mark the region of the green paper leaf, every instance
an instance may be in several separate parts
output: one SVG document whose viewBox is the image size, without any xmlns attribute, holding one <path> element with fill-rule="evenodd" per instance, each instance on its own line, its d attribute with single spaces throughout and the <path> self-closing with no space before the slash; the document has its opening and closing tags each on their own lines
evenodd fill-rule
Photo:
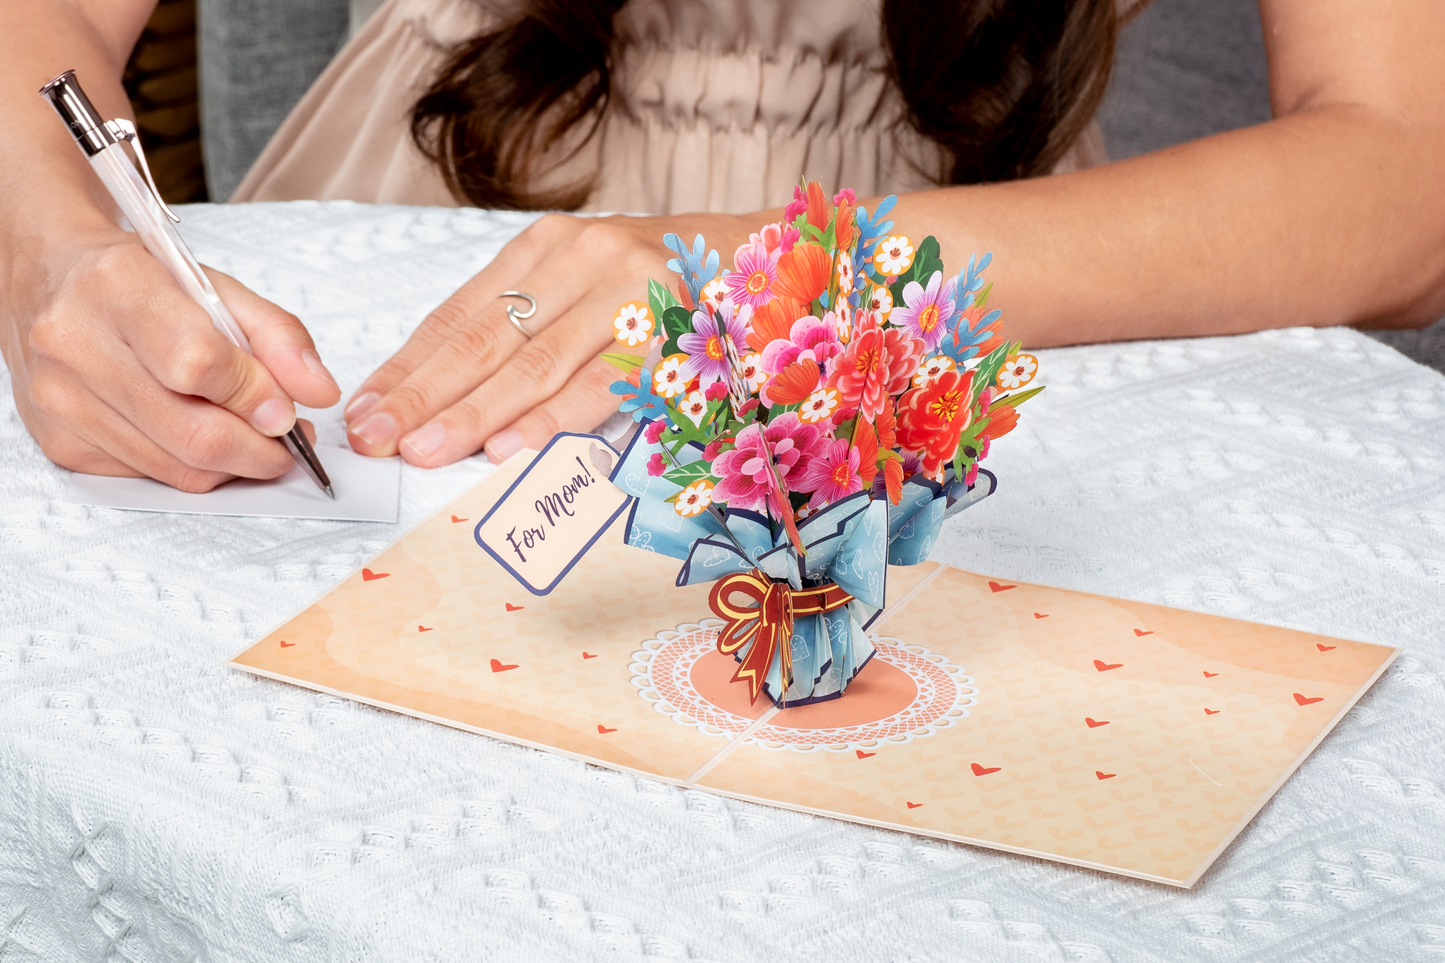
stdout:
<svg viewBox="0 0 1445 963">
<path fill-rule="evenodd" d="M 1009 346 L 1005 344 L 1000 346 L 986 356 L 975 370 L 975 395 L 988 386 L 995 384 L 998 372 L 1005 362 L 1009 353 Z"/>
<path fill-rule="evenodd" d="M 660 316 L 663 332 L 667 339 L 662 348 L 662 357 L 666 357 L 679 352 L 678 340 L 679 336 L 693 330 L 692 319 L 692 313 L 680 305 L 675 304 L 665 309 Z"/>
<path fill-rule="evenodd" d="M 992 405 L 1009 405 L 1016 408 L 1025 401 L 1033 397 L 1044 390 L 1045 386 L 1042 385 L 1020 393 L 1003 396 L 994 400 Z"/>
<path fill-rule="evenodd" d="M 668 308 L 679 304 L 668 288 L 657 281 L 649 277 L 648 286 L 648 293 L 649 303 L 654 319 L 662 319 Z"/>
<path fill-rule="evenodd" d="M 662 477 L 667 480 L 681 487 L 685 487 L 703 479 L 711 479 L 716 483 L 717 479 L 713 478 L 710 471 L 711 463 L 700 459 L 699 460 L 674 467 L 665 472 Z"/>
<path fill-rule="evenodd" d="M 605 352 L 600 355 L 601 359 L 621 369 L 629 374 L 643 364 L 646 359 L 642 356 L 620 353 L 611 353 Z"/>
</svg>

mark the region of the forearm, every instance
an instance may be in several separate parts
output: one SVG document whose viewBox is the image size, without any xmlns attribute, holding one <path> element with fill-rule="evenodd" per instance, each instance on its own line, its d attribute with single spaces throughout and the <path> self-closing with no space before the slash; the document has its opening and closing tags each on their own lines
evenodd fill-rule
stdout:
<svg viewBox="0 0 1445 963">
<path fill-rule="evenodd" d="M 1445 313 L 1445 143 L 1440 127 L 1412 130 L 1360 108 L 1334 107 L 1302 112 L 1282 119 L 1076 174 L 1013 183 L 922 192 L 901 197 L 894 218 L 904 233 L 937 235 L 945 252 L 994 251 L 992 304 L 1004 308 L 1011 330 L 1031 346 L 1137 338 L 1228 334 L 1273 327 L 1354 323 L 1425 324 Z"/>
<path fill-rule="evenodd" d="M 48 225 L 98 229 L 112 221 L 113 205 L 72 139 L 38 91 L 42 85 L 65 69 L 73 69 L 103 116 L 130 116 L 131 110 L 119 80 L 128 54 L 155 0 L 116 0 L 90 8 L 76 0 L 9 0 L 0 6 L 0 127 L 11 147 L 0 170 L 0 268 L 12 268 L 16 253 L 31 250 Z"/>
</svg>

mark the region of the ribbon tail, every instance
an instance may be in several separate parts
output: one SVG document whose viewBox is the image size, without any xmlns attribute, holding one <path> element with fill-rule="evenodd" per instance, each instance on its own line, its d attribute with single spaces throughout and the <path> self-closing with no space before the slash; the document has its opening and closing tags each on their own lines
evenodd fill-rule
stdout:
<svg viewBox="0 0 1445 963">
<path fill-rule="evenodd" d="M 740 663 L 732 681 L 742 681 L 747 683 L 750 697 L 750 704 L 755 703 L 757 698 L 762 692 L 778 641 L 780 624 L 767 624 L 760 627 L 754 638 L 752 646 L 747 655 Z"/>
</svg>

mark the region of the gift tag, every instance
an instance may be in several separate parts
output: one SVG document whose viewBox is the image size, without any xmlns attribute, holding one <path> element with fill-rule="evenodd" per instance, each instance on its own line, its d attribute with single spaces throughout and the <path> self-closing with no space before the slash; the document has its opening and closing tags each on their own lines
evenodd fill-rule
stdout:
<svg viewBox="0 0 1445 963">
<path fill-rule="evenodd" d="M 601 436 L 564 432 L 553 438 L 475 528 L 475 541 L 533 594 L 548 595 L 633 499 L 608 479 L 620 456 Z"/>
</svg>

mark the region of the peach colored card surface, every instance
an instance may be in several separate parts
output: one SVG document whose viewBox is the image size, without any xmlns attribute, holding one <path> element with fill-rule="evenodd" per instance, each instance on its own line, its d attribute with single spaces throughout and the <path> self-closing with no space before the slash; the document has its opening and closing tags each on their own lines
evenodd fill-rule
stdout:
<svg viewBox="0 0 1445 963">
<path fill-rule="evenodd" d="M 888 571 L 888 607 L 873 627 L 878 653 L 839 700 L 779 711 L 730 681 L 736 663 L 717 653 L 707 584 L 676 588 L 679 560 L 623 545 L 624 512 L 547 596 L 532 595 L 479 545 L 473 530 L 523 472 L 535 453 L 523 452 L 233 661 L 244 670 L 510 741 L 720 794 L 1187 887 L 1192 885 L 1398 654 L 1390 648 L 983 576 L 931 563 Z"/>
</svg>

